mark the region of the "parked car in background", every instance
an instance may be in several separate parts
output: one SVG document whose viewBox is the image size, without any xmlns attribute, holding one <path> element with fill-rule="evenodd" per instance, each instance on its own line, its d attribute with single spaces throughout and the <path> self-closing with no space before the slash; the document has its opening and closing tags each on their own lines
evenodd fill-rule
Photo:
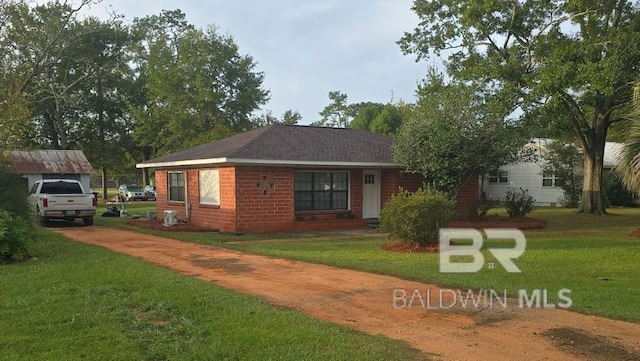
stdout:
<svg viewBox="0 0 640 361">
<path fill-rule="evenodd" d="M 136 185 L 121 185 L 118 189 L 118 195 L 123 202 L 128 202 L 138 200 L 147 200 L 147 196 L 144 190 L 140 187 Z"/>
<path fill-rule="evenodd" d="M 148 199 L 156 200 L 156 186 L 154 185 L 148 185 L 144 188 L 144 192 L 145 192 Z"/>
</svg>

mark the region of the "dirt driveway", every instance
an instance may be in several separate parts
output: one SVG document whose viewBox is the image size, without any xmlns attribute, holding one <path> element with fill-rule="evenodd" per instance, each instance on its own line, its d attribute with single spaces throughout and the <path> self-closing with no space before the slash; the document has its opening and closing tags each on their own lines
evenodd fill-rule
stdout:
<svg viewBox="0 0 640 361">
<path fill-rule="evenodd" d="M 260 296 L 273 304 L 299 310 L 318 318 L 345 325 L 372 334 L 381 334 L 393 339 L 401 340 L 422 351 L 431 360 L 623 360 L 627 361 L 640 360 L 640 324 L 617 321 L 560 310 L 534 310 L 518 308 L 516 299 L 507 308 L 497 307 L 469 311 L 461 308 L 443 309 L 438 308 L 440 300 L 438 287 L 391 277 L 295 261 L 273 258 L 183 242 L 137 233 L 98 227 L 69 227 L 52 230 L 74 240 L 100 246 L 139 258 L 149 262 L 241 292 Z M 411 307 L 394 308 L 393 295 L 394 289 L 402 289 L 409 293 L 417 289 L 425 297 L 428 289 L 431 295 L 431 309 L 423 308 L 417 300 Z M 395 306 L 402 306 L 402 302 L 395 301 Z M 444 305 L 448 304 L 445 294 Z"/>
</svg>

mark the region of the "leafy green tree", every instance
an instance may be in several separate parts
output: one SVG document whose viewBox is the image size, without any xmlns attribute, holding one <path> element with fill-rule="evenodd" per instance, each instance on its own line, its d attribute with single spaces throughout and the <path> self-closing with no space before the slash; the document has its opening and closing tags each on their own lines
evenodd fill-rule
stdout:
<svg viewBox="0 0 640 361">
<path fill-rule="evenodd" d="M 635 193 L 640 193 L 640 79 L 638 79 L 635 84 L 632 95 L 632 107 L 628 115 L 630 122 L 629 128 L 625 139 L 625 143 L 620 155 L 619 163 L 613 169 L 615 175 L 620 178 L 627 189 Z"/>
<path fill-rule="evenodd" d="M 361 105 L 357 108 L 357 114 L 350 124 L 350 127 L 356 129 L 363 129 L 378 133 L 391 135 L 396 133 L 403 121 L 403 116 L 400 109 L 395 104 L 389 104 L 373 103 L 369 102 Z"/>
<path fill-rule="evenodd" d="M 76 63 L 73 68 L 68 67 L 74 60 L 67 49 L 74 48 L 79 35 L 76 29 L 79 18 L 79 11 L 94 1 L 90 0 L 82 0 L 75 6 L 68 3 L 52 2 L 41 5 L 31 6 L 25 1 L 1 1 L 0 6 L 0 80 L 0 120 L 2 124 L 0 135 L 5 149 L 28 147 L 33 146 L 35 135 L 32 115 L 33 108 L 42 108 L 48 105 L 57 106 L 57 113 L 49 112 L 52 125 L 49 129 L 57 131 L 58 139 L 64 149 L 68 146 L 65 132 L 62 126 L 61 115 L 68 111 L 63 105 L 63 98 L 68 95 L 68 91 L 82 75 L 82 66 Z M 57 81 L 43 82 L 44 78 Z M 44 118 L 45 113 L 35 114 Z"/>
<path fill-rule="evenodd" d="M 149 157 L 177 151 L 253 128 L 250 115 L 267 101 L 269 92 L 262 88 L 263 74 L 254 70 L 256 65 L 251 56 L 239 54 L 238 48 L 231 37 L 218 34 L 214 26 L 201 31 L 185 21 L 185 14 L 178 9 L 134 20 L 132 31 L 137 41 L 131 49 L 134 72 L 137 76 L 138 89 L 132 92 L 131 111 L 135 124 L 134 140 L 142 151 L 131 155 L 140 162 Z"/>
<path fill-rule="evenodd" d="M 85 27 L 93 29 L 82 38 L 82 48 L 86 55 L 86 60 L 92 70 L 88 77 L 83 81 L 78 91 L 82 100 L 79 116 L 82 125 L 78 130 L 78 138 L 76 142 L 83 151 L 93 166 L 100 171 L 102 180 L 102 198 L 107 199 L 108 170 L 121 168 L 125 166 L 123 154 L 129 146 L 127 141 L 130 137 L 128 130 L 131 126 L 126 93 L 131 87 L 132 74 L 127 64 L 127 55 L 126 50 L 131 41 L 131 37 L 127 26 L 118 21 L 103 22 L 91 18 L 84 21 Z"/>
<path fill-rule="evenodd" d="M 534 118 L 544 115 L 557 114 L 546 121 L 554 123 L 556 118 L 568 120 L 569 129 L 583 153 L 584 180 L 581 201 L 577 211 L 599 214 L 606 213 L 602 193 L 602 180 L 604 147 L 608 132 L 613 124 L 623 119 L 624 107 L 629 104 L 631 85 L 638 75 L 640 63 L 640 15 L 638 2 L 618 0 L 510 1 L 414 0 L 413 9 L 420 19 L 419 25 L 411 32 L 405 34 L 399 43 L 404 53 L 417 55 L 417 60 L 444 55 L 448 72 L 454 79 L 477 82 L 493 92 L 496 99 L 518 99 L 523 115 Z"/>
<path fill-rule="evenodd" d="M 295 125 L 299 123 L 302 119 L 302 117 L 298 111 L 288 110 L 283 113 L 280 123 L 286 125 Z"/>
<path fill-rule="evenodd" d="M 441 76 L 432 73 L 418 91 L 419 101 L 411 117 L 404 122 L 394 140 L 393 149 L 395 160 L 409 171 L 422 174 L 430 185 L 436 190 L 443 192 L 454 198 L 459 186 L 473 174 L 484 174 L 500 166 L 516 159 L 526 141 L 525 133 L 519 127 L 508 120 L 509 110 L 487 100 L 485 96 L 474 88 L 460 83 L 446 84 Z"/>
<path fill-rule="evenodd" d="M 556 177 L 562 179 L 562 187 L 564 194 L 563 205 L 567 207 L 577 207 L 579 203 L 582 192 L 582 182 L 583 180 L 582 163 L 583 158 L 581 149 L 572 144 L 561 140 L 557 140 L 545 146 L 547 152 L 544 156 L 546 163 L 544 170 L 549 171 L 554 173 Z"/>
<path fill-rule="evenodd" d="M 338 91 L 331 91 L 328 96 L 331 101 L 320 113 L 321 119 L 318 121 L 310 124 L 314 126 L 321 126 L 343 128 L 348 128 L 351 121 L 355 116 L 353 107 L 350 107 L 347 102 L 347 95 Z"/>
<path fill-rule="evenodd" d="M 264 113 L 258 117 L 253 120 L 254 126 L 259 127 L 273 124 L 292 125 L 296 125 L 302 118 L 298 111 L 287 110 L 283 114 L 281 118 L 278 118 L 269 110 Z"/>
</svg>

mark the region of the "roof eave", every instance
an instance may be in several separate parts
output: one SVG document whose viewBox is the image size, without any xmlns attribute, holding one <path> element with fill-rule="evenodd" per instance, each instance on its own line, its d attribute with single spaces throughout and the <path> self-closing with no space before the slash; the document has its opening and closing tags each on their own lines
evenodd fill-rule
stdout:
<svg viewBox="0 0 640 361">
<path fill-rule="evenodd" d="M 209 158 L 207 159 L 200 159 L 164 162 L 144 163 L 136 164 L 136 168 L 157 168 L 180 167 L 215 165 L 227 164 L 234 165 L 260 165 L 283 166 L 327 167 L 344 167 L 365 168 L 369 167 L 374 168 L 396 168 L 400 166 L 392 162 L 363 162 L 341 161 L 316 161 L 294 160 L 249 159 L 235 158 Z"/>
</svg>

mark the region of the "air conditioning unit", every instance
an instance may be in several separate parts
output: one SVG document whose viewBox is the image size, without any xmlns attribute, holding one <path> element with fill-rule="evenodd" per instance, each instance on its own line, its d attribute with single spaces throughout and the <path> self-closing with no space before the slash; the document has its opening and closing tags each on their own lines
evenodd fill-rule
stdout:
<svg viewBox="0 0 640 361">
<path fill-rule="evenodd" d="M 164 226 L 174 226 L 178 224 L 178 212 L 174 210 L 165 210 L 164 213 Z"/>
</svg>

